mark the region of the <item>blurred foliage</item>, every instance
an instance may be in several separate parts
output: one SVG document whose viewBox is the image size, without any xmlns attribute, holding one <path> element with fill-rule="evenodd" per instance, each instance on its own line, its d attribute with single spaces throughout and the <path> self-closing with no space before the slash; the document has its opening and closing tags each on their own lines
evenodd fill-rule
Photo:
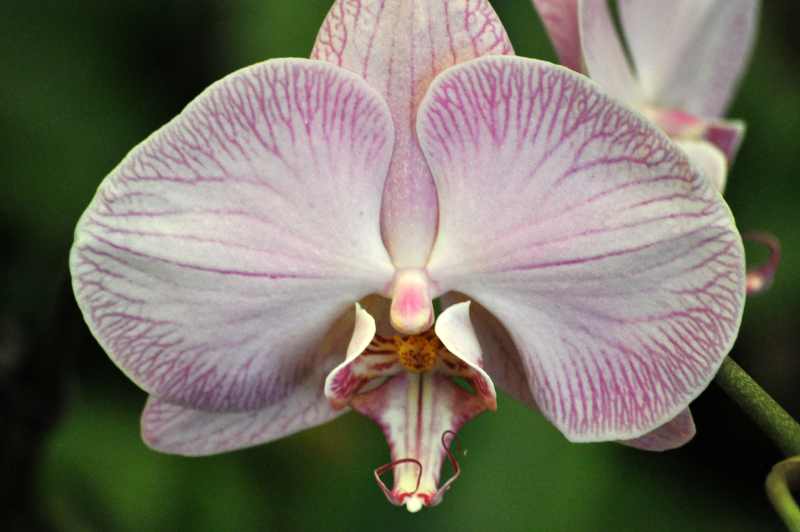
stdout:
<svg viewBox="0 0 800 532">
<path fill-rule="evenodd" d="M 467 453 L 459 457 L 464 473 L 438 508 L 411 515 L 403 508 L 392 508 L 372 481 L 371 468 L 385 462 L 387 453 L 380 431 L 367 420 L 352 413 L 325 426 L 249 451 L 205 458 L 185 458 L 157 454 L 145 449 L 138 436 L 138 401 L 108 401 L 107 394 L 87 391 L 65 420 L 49 451 L 42 480 L 44 505 L 66 531 L 218 530 L 335 531 L 373 530 L 402 531 L 410 529 L 476 531 L 483 530 L 646 531 L 704 530 L 745 531 L 764 530 L 764 516 L 752 511 L 749 504 L 736 501 L 700 463 L 687 468 L 678 456 L 645 454 L 612 444 L 570 445 L 540 417 L 504 396 L 496 414 L 486 414 L 466 425 L 459 434 Z"/>
<path fill-rule="evenodd" d="M 440 507 L 412 516 L 389 505 L 373 482 L 370 469 L 388 460 L 381 432 L 367 420 L 351 413 L 325 426 L 259 448 L 215 457 L 192 460 L 147 451 L 138 436 L 138 416 L 144 397 L 107 359 L 85 329 L 68 291 L 67 254 L 73 227 L 101 180 L 133 146 L 174 115 L 207 85 L 235 69 L 270 57 L 307 56 L 330 0 L 210 2 L 181 0 L 153 3 L 130 0 L 107 2 L 7 2 L 0 11 L 0 57 L 5 70 L 0 88 L 0 139 L 5 150 L 0 166 L 6 185 L 0 189 L 0 230 L 7 252 L 0 304 L 0 386 L 4 393 L 2 465 L 20 476 L 7 478 L 3 493 L 11 530 L 116 531 L 190 530 L 194 531 L 420 529 L 459 530 L 636 531 L 709 530 L 742 531 L 781 530 L 763 495 L 763 477 L 779 454 L 713 385 L 693 406 L 700 434 L 688 447 L 667 454 L 646 454 L 612 444 L 570 445 L 538 415 L 503 397 L 497 413 L 482 415 L 461 430 L 463 474 Z M 796 0 L 764 2 L 758 48 L 730 115 L 748 121 L 747 138 L 729 180 L 727 198 L 741 228 L 771 230 L 784 242 L 784 260 L 772 291 L 749 302 L 734 357 L 795 415 L 800 414 L 799 379 L 800 239 L 796 202 L 799 198 L 797 146 L 800 132 L 800 38 L 794 26 L 800 15 Z M 553 51 L 528 0 L 494 0 L 519 55 L 553 59 Z"/>
</svg>

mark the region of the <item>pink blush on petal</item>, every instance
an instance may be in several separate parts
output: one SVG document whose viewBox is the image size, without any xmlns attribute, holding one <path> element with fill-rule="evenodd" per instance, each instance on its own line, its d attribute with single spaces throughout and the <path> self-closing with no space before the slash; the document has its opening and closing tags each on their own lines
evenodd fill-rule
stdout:
<svg viewBox="0 0 800 532">
<path fill-rule="evenodd" d="M 414 289 L 405 291 L 398 296 L 395 307 L 403 316 L 412 316 L 422 311 L 427 304 L 427 302 L 419 290 L 412 290 Z"/>
<path fill-rule="evenodd" d="M 430 283 L 426 272 L 418 269 L 400 270 L 395 276 L 392 288 L 392 300 L 390 312 L 390 319 L 393 327 L 398 331 L 404 334 L 418 334 L 430 328 L 433 324 L 434 319 L 431 296 Z"/>
</svg>

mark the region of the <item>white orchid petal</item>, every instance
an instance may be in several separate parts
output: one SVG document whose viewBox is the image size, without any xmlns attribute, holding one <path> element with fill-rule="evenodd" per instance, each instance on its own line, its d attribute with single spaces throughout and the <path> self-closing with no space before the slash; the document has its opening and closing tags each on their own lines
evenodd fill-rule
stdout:
<svg viewBox="0 0 800 532">
<path fill-rule="evenodd" d="M 292 392 L 285 397 L 263 408 L 238 412 L 211 412 L 183 406 L 150 396 L 141 417 L 142 438 L 149 447 L 162 452 L 191 456 L 209 455 L 253 446 L 275 440 L 326 422 L 346 410 L 334 409 L 323 393 L 325 376 L 349 350 L 357 349 L 361 338 L 369 335 L 370 317 L 347 310 L 321 342 L 314 346 L 317 360 L 305 375 L 297 375 L 298 381 Z M 358 317 L 358 323 L 354 323 L 354 317 Z"/>
<path fill-rule="evenodd" d="M 334 410 L 322 394 L 322 379 L 318 378 L 299 387 L 296 393 L 263 409 L 239 412 L 211 412 L 192 409 L 164 401 L 152 396 L 148 400 L 142 416 L 142 438 L 149 447 L 162 452 L 187 456 L 205 456 L 254 446 L 273 441 L 326 422 L 345 412 Z"/>
<path fill-rule="evenodd" d="M 688 407 L 674 418 L 663 425 L 644 435 L 636 439 L 619 441 L 623 445 L 643 450 L 661 452 L 676 449 L 688 443 L 696 434 L 696 430 L 692 415 Z"/>
<path fill-rule="evenodd" d="M 753 47 L 756 27 L 758 4 L 757 0 L 620 0 L 620 15 L 640 82 L 651 103 L 670 108 L 676 108 L 705 117 L 719 117 L 726 109 Z"/>
<path fill-rule="evenodd" d="M 561 64 L 573 70 L 582 72 L 582 60 L 580 40 L 578 25 L 578 0 L 532 0 L 537 11 L 558 55 Z"/>
<path fill-rule="evenodd" d="M 579 0 L 578 20 L 583 58 L 587 74 L 612 96 L 630 105 L 638 106 L 644 103 L 644 96 L 639 83 L 634 75 L 611 17 L 607 0 Z"/>
<path fill-rule="evenodd" d="M 105 179 L 77 227 L 70 263 L 76 297 L 86 320 L 101 345 L 128 376 L 148 392 L 164 400 L 200 410 L 241 411 L 279 404 L 296 391 L 319 362 L 318 346 L 338 316 L 364 295 L 382 290 L 394 273 L 379 232 L 380 200 L 392 147 L 392 119 L 381 97 L 358 76 L 320 61 L 292 59 L 269 61 L 240 70 L 212 86 L 187 107 L 185 111 L 139 146 Z"/>
<path fill-rule="evenodd" d="M 720 193 L 724 192 L 727 179 L 728 168 L 728 164 L 724 155 L 717 147 L 706 141 L 684 140 L 679 140 L 675 142 L 686 154 L 689 159 L 697 168 L 713 185 Z"/>
<path fill-rule="evenodd" d="M 513 52 L 504 28 L 487 0 L 410 0 L 386 2 L 382 0 L 337 0 L 323 23 L 312 53 L 313 58 L 331 62 L 359 74 L 384 96 L 390 107 L 396 131 L 394 152 L 383 199 L 382 222 L 383 237 L 397 268 L 421 267 L 425 263 L 435 236 L 437 219 L 437 198 L 433 181 L 417 142 L 414 129 L 417 107 L 431 81 L 437 73 L 454 64 L 486 54 L 504 54 Z"/>
<path fill-rule="evenodd" d="M 672 418 L 706 387 L 736 337 L 744 300 L 744 262 L 741 240 L 726 204 L 705 178 L 693 172 L 685 156 L 660 131 L 599 92 L 594 84 L 566 69 L 535 60 L 493 56 L 454 67 L 437 77 L 421 107 L 418 127 L 420 141 L 436 180 L 440 204 L 439 235 L 427 269 L 442 291 L 458 290 L 480 302 L 506 327 L 519 350 L 538 406 L 570 439 L 580 441 L 636 438 Z"/>
</svg>

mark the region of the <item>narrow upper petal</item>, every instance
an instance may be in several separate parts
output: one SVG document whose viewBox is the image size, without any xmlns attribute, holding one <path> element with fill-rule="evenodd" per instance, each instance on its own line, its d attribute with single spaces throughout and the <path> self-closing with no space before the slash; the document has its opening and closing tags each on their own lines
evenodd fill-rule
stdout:
<svg viewBox="0 0 800 532">
<path fill-rule="evenodd" d="M 708 181 L 692 169 L 685 156 L 659 130 L 599 92 L 594 84 L 566 69 L 535 60 L 496 57 L 479 59 L 453 68 L 437 77 L 419 111 L 420 141 L 436 180 L 440 204 L 439 235 L 427 269 L 442 291 L 458 290 L 477 300 L 507 328 L 519 351 L 538 406 L 571 440 L 633 439 L 671 420 L 706 386 L 734 341 L 741 318 L 744 295 L 744 264 L 741 240 L 727 206 Z"/>
<path fill-rule="evenodd" d="M 337 318 L 365 294 L 382 290 L 394 273 L 379 232 L 380 200 L 392 148 L 392 119 L 380 95 L 354 74 L 322 62 L 294 59 L 269 61 L 240 70 L 209 88 L 176 118 L 136 147 L 105 180 L 77 226 L 70 262 L 75 294 L 86 320 L 101 345 L 126 374 L 149 393 L 163 400 L 202 410 L 248 410 L 281 403 L 316 370 L 320 356 L 316 348 Z"/>
<path fill-rule="evenodd" d="M 644 103 L 644 95 L 626 56 L 618 33 L 613 23 L 607 0 L 579 0 L 578 20 L 583 57 L 587 74 L 598 83 L 612 96 L 630 105 L 638 106 Z"/>
<path fill-rule="evenodd" d="M 640 82 L 650 102 L 707 117 L 721 116 L 725 110 L 751 53 L 754 42 L 758 5 L 757 0 L 619 0 L 620 15 Z"/>
<path fill-rule="evenodd" d="M 578 25 L 578 0 L 532 0 L 534 6 L 538 12 L 541 19 L 557 53 L 561 64 L 573 70 L 582 72 L 582 60 L 580 40 Z"/>
<path fill-rule="evenodd" d="M 313 58 L 328 61 L 357 73 L 363 77 L 386 98 L 392 113 L 396 134 L 394 152 L 383 198 L 382 225 L 383 236 L 395 265 L 399 268 L 424 266 L 435 236 L 437 220 L 437 196 L 431 175 L 417 142 L 415 129 L 415 121 L 418 105 L 435 75 L 451 65 L 486 54 L 507 54 L 513 52 L 504 28 L 487 0 L 336 0 L 321 28 L 312 54 Z"/>
<path fill-rule="evenodd" d="M 676 449 L 688 443 L 696 434 L 696 430 L 692 415 L 688 407 L 674 418 L 663 425 L 648 433 L 638 438 L 629 440 L 625 440 L 618 442 L 624 445 L 647 451 L 664 451 Z"/>
</svg>

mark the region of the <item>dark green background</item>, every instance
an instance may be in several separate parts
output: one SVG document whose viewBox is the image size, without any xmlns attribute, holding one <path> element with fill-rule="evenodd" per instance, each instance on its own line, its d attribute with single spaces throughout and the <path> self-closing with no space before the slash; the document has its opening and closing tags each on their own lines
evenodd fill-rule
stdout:
<svg viewBox="0 0 800 532">
<path fill-rule="evenodd" d="M 131 147 L 168 120 L 207 85 L 235 69 L 270 57 L 307 56 L 329 0 L 212 2 L 200 1 L 145 2 L 130 0 L 107 2 L 85 0 L 73 2 L 5 2 L 0 9 L 0 176 L 0 235 L 5 253 L 0 311 L 0 462 L 3 467 L 0 524 L 4 530 L 139 531 L 427 530 L 573 531 L 782 530 L 763 496 L 763 477 L 780 455 L 714 385 L 693 404 L 699 435 L 686 448 L 666 454 L 647 454 L 612 444 L 572 445 L 537 415 L 502 396 L 497 414 L 484 414 L 461 430 L 461 440 L 469 452 L 461 461 L 464 473 L 440 506 L 413 516 L 387 503 L 371 478 L 372 468 L 388 460 L 386 446 L 377 427 L 352 413 L 330 424 L 256 449 L 199 460 L 167 456 L 147 450 L 138 437 L 138 415 L 145 397 L 112 364 L 92 340 L 70 295 L 66 259 L 74 224 L 100 182 Z M 800 236 L 798 230 L 800 111 L 800 3 L 769 0 L 763 10 L 757 49 L 730 115 L 748 121 L 748 135 L 730 178 L 726 196 L 742 230 L 765 229 L 781 237 L 784 259 L 772 292 L 749 301 L 734 356 L 795 415 L 800 414 L 800 326 Z M 519 55 L 551 59 L 555 57 L 528 0 L 494 0 Z M 752 248 L 752 260 L 763 258 L 760 249 Z"/>
</svg>

